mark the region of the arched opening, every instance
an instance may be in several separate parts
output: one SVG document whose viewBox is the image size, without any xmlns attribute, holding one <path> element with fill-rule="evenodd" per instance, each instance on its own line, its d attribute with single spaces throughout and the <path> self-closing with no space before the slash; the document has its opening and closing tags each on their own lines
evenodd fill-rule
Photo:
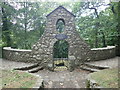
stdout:
<svg viewBox="0 0 120 90">
<path fill-rule="evenodd" d="M 63 40 L 59 40 L 55 42 L 57 43 L 54 44 L 53 51 L 53 55 L 54 65 L 55 69 L 56 67 L 65 66 L 66 67 L 67 66 L 68 58 L 68 53 L 69 45 L 67 41 Z"/>
<path fill-rule="evenodd" d="M 54 44 L 53 54 L 53 58 L 68 58 L 68 49 L 69 45 L 67 41 L 63 40 L 59 40 L 55 42 L 57 43 Z"/>
<path fill-rule="evenodd" d="M 57 23 L 56 24 L 56 30 L 61 33 L 64 31 L 65 27 L 65 23 L 63 19 L 58 19 Z"/>
</svg>

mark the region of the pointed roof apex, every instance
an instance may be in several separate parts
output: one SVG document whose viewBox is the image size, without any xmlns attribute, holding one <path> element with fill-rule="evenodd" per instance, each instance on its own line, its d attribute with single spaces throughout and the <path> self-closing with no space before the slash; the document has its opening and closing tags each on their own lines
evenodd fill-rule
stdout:
<svg viewBox="0 0 120 90">
<path fill-rule="evenodd" d="M 57 9 L 62 8 L 73 16 L 76 17 L 75 15 L 62 6 L 60 6 L 58 7 L 51 12 L 45 17 L 47 17 L 56 11 Z"/>
</svg>

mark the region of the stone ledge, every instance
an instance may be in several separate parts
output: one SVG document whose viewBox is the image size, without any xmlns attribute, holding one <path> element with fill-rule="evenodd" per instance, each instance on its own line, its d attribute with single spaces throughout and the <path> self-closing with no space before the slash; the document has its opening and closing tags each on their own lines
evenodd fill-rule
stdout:
<svg viewBox="0 0 120 90">
<path fill-rule="evenodd" d="M 100 48 L 95 48 L 91 49 L 91 50 L 93 54 L 92 56 L 91 54 L 92 60 L 91 61 L 99 60 L 103 60 L 115 57 L 116 56 L 115 49 L 116 51 L 116 47 L 114 46 L 106 46 L 108 47 Z"/>
<path fill-rule="evenodd" d="M 6 50 L 15 51 L 24 51 L 22 52 L 26 51 L 31 52 L 32 50 L 20 49 L 14 49 L 10 47 L 5 47 L 2 49 Z"/>
<path fill-rule="evenodd" d="M 96 68 L 101 69 L 109 69 L 111 67 L 107 66 L 99 65 L 89 63 L 85 63 L 86 66 L 87 64 L 87 66 Z"/>
<path fill-rule="evenodd" d="M 38 66 L 39 66 L 37 62 L 36 64 L 31 65 L 22 67 L 17 67 L 12 70 L 29 70 Z"/>
<path fill-rule="evenodd" d="M 96 50 L 94 51 L 99 50 L 103 50 L 114 49 L 117 47 L 113 46 L 106 46 L 108 47 L 100 48 L 93 48 L 90 50 Z"/>
</svg>

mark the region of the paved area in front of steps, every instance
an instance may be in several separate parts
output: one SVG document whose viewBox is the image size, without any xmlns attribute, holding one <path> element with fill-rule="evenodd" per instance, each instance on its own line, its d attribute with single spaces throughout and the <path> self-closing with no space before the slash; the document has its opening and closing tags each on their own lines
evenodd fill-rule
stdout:
<svg viewBox="0 0 120 90">
<path fill-rule="evenodd" d="M 54 72 L 46 70 L 43 70 L 36 73 L 37 74 L 43 77 L 44 82 L 45 84 L 45 88 L 85 88 L 86 86 L 86 80 L 87 76 L 90 72 L 89 71 L 85 71 L 80 69 L 75 69 L 75 70 L 71 72 L 67 70 L 61 71 L 56 71 Z"/>
<path fill-rule="evenodd" d="M 111 68 L 119 67 L 118 66 L 118 62 L 120 59 L 120 57 L 114 57 L 114 58 L 103 60 L 96 61 L 86 62 L 89 64 L 100 66 L 107 66 Z"/>
</svg>

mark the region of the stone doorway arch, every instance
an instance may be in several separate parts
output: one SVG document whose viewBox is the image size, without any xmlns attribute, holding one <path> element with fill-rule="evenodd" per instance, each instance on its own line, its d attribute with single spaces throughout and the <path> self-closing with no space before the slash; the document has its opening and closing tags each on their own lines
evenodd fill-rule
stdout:
<svg viewBox="0 0 120 90">
<path fill-rule="evenodd" d="M 57 8 L 49 14 L 48 13 L 47 18 L 45 30 L 43 34 L 39 40 L 34 46 L 33 44 L 32 50 L 32 54 L 31 56 L 33 57 L 32 60 L 34 59 L 35 62 L 39 62 L 40 64 L 41 65 L 47 69 L 53 70 L 54 66 L 53 58 L 54 59 L 56 59 L 52 57 L 54 56 L 53 50 L 55 42 L 59 40 L 64 40 L 68 42 L 69 44 L 68 57 L 68 61 L 75 63 L 74 67 L 76 67 L 80 65 L 84 62 L 88 60 L 88 61 L 91 60 L 91 51 L 89 47 L 80 36 L 78 32 L 76 31 L 75 24 L 75 15 L 74 15 L 68 11 L 68 10 L 61 6 L 60 6 Z M 68 66 L 70 66 L 69 63 Z"/>
<path fill-rule="evenodd" d="M 68 55 L 69 51 L 69 43 L 65 40 L 59 40 L 55 42 L 53 48 L 53 59 L 54 69 L 57 67 L 67 67 L 68 66 L 67 62 L 68 64 L 68 57 L 69 53 Z"/>
<path fill-rule="evenodd" d="M 55 42 L 53 48 L 53 58 L 68 58 L 69 44 L 66 40 L 59 40 Z"/>
</svg>

